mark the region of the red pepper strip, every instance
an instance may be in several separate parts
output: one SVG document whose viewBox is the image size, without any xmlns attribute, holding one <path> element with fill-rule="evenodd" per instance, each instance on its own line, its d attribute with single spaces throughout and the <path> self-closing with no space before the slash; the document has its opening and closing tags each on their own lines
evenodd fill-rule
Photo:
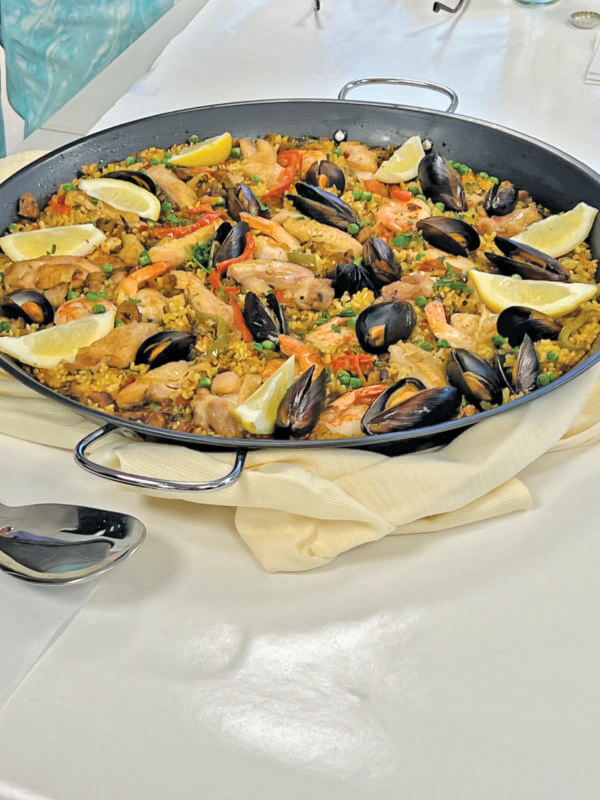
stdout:
<svg viewBox="0 0 600 800">
<path fill-rule="evenodd" d="M 375 179 L 365 180 L 365 189 L 373 194 L 384 196 L 387 194 L 387 190 L 385 184 Z"/>
<path fill-rule="evenodd" d="M 189 226 L 171 227 L 165 227 L 155 228 L 151 231 L 153 236 L 159 238 L 180 238 L 198 230 L 203 227 L 207 226 L 220 217 L 220 215 L 216 213 L 208 213 L 201 219 Z"/>
<path fill-rule="evenodd" d="M 283 292 L 279 289 L 278 288 L 274 288 L 274 294 L 278 302 L 283 305 L 285 303 L 284 298 Z"/>
<path fill-rule="evenodd" d="M 252 335 L 247 327 L 239 304 L 234 297 L 229 297 L 229 303 L 233 311 L 235 324 L 241 335 L 244 342 L 248 343 L 252 342 Z"/>
<path fill-rule="evenodd" d="M 142 223 L 138 226 L 137 231 L 140 232 L 145 232 L 149 227 L 146 223 Z"/>
<path fill-rule="evenodd" d="M 219 273 L 216 269 L 212 269 L 208 276 L 208 281 L 212 287 L 216 291 L 220 291 L 221 287 L 221 282 Z"/>
<path fill-rule="evenodd" d="M 406 190 L 402 190 L 397 186 L 393 186 L 390 190 L 390 196 L 394 199 L 403 202 L 408 202 L 414 198 L 411 192 Z"/>
<path fill-rule="evenodd" d="M 62 194 L 53 196 L 50 201 L 49 204 L 51 208 L 55 213 L 67 215 L 71 213 L 72 206 L 65 202 L 65 195 L 63 192 Z"/>
<path fill-rule="evenodd" d="M 224 287 L 224 292 L 226 297 L 229 296 L 239 296 L 240 292 L 240 290 L 236 287 Z"/>
<path fill-rule="evenodd" d="M 341 356 L 332 360 L 332 367 L 335 373 L 343 369 L 355 373 L 365 382 L 365 377 L 363 373 L 363 369 L 369 370 L 376 358 L 367 354 L 356 354 L 348 352 Z"/>
<path fill-rule="evenodd" d="M 284 168 L 281 174 L 279 183 L 273 189 L 262 195 L 261 200 L 277 197 L 282 194 L 290 187 L 302 165 L 302 156 L 299 150 L 287 150 L 279 153 L 278 158 L 278 163 Z"/>
<path fill-rule="evenodd" d="M 246 244 L 244 250 L 240 256 L 217 263 L 216 267 L 221 275 L 223 275 L 231 264 L 238 262 L 246 261 L 251 259 L 254 253 L 255 247 L 255 239 L 249 232 L 246 236 Z"/>
</svg>

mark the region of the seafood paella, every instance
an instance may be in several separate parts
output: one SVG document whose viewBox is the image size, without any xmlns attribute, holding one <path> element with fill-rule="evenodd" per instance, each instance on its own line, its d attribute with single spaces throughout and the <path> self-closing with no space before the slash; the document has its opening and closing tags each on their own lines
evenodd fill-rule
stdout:
<svg viewBox="0 0 600 800">
<path fill-rule="evenodd" d="M 21 362 L 39 382 L 94 409 L 161 428 L 222 437 L 249 438 L 336 439 L 407 430 L 467 416 L 508 403 L 549 384 L 587 356 L 600 331 L 599 269 L 586 241 L 597 211 L 584 203 L 558 215 L 539 204 L 524 187 L 444 157 L 433 144 L 415 136 L 397 147 L 372 147 L 359 142 L 291 138 L 277 133 L 253 140 L 224 135 L 200 142 L 197 137 L 167 149 L 150 148 L 114 163 L 85 165 L 70 183 L 60 185 L 43 209 L 29 192 L 21 197 L 14 221 L 0 241 L 0 351 Z"/>
</svg>

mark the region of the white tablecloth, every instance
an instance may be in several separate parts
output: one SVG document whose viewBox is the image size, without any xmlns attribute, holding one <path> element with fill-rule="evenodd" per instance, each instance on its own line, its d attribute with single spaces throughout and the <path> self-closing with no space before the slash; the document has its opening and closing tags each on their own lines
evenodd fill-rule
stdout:
<svg viewBox="0 0 600 800">
<path fill-rule="evenodd" d="M 352 552 L 317 574 L 267 575 L 256 566 L 232 531 L 230 511 L 150 500 L 80 472 L 66 453 L 45 451 L 41 470 L 38 447 L 2 437 L 2 493 L 7 502 L 51 499 L 99 504 L 136 514 L 148 525 L 149 539 L 137 555 L 102 580 L 92 599 L 0 712 L 0 797 L 62 800 L 183 797 L 389 798 L 478 800 L 596 798 L 600 787 L 595 725 L 600 647 L 594 610 L 600 601 L 597 567 L 600 556 L 596 510 L 599 447 L 544 457 L 522 475 L 534 496 L 533 511 L 443 534 L 395 538 Z M 502 122 L 545 139 L 598 167 L 599 89 L 582 84 L 594 34 L 572 30 L 564 21 L 580 4 L 566 0 L 544 9 L 528 9 L 506 0 L 473 0 L 460 19 L 430 13 L 430 2 L 324 0 L 320 20 L 314 17 L 311 0 L 213 0 L 160 58 L 151 73 L 105 116 L 102 125 L 173 108 L 212 102 L 274 96 L 333 96 L 349 78 L 379 74 L 425 78 L 452 85 L 461 95 L 461 112 Z"/>
</svg>

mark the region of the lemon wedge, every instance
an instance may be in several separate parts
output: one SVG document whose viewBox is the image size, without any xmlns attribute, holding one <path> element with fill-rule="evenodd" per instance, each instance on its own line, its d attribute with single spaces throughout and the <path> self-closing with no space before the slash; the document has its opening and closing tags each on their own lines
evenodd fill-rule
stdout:
<svg viewBox="0 0 600 800">
<path fill-rule="evenodd" d="M 43 368 L 52 368 L 64 360 L 72 361 L 80 348 L 87 346 L 108 334 L 114 328 L 114 310 L 79 319 L 20 337 L 0 337 L 0 352 L 5 353 L 28 365 Z"/>
<path fill-rule="evenodd" d="M 79 188 L 89 196 L 105 202 L 118 210 L 135 213 L 141 217 L 157 221 L 161 210 L 160 202 L 156 196 L 146 189 L 134 183 L 128 181 L 109 178 L 99 178 L 97 179 L 84 179 L 79 182 Z"/>
<path fill-rule="evenodd" d="M 569 211 L 550 216 L 532 224 L 520 234 L 512 237 L 513 240 L 535 248 L 553 257 L 561 256 L 569 252 L 586 239 L 589 234 L 598 211 L 598 209 L 581 202 Z"/>
<path fill-rule="evenodd" d="M 375 174 L 376 179 L 384 183 L 396 183 L 413 179 L 417 176 L 419 163 L 425 156 L 420 136 L 417 135 L 410 138 L 402 144 L 402 146 L 395 151 L 390 158 L 382 163 Z"/>
<path fill-rule="evenodd" d="M 0 246 L 6 255 L 13 261 L 19 261 L 32 259 L 47 255 L 85 256 L 106 239 L 105 234 L 92 224 L 82 224 L 78 225 L 54 227 L 10 234 L 0 237 Z"/>
<path fill-rule="evenodd" d="M 246 430 L 253 434 L 269 434 L 274 431 L 278 408 L 285 394 L 294 381 L 295 375 L 295 357 L 291 356 L 285 363 L 281 365 L 266 382 L 242 404 L 234 408 L 232 412 Z"/>
<path fill-rule="evenodd" d="M 468 273 L 481 298 L 488 307 L 495 312 L 499 312 L 510 306 L 521 305 L 540 311 L 552 317 L 559 317 L 572 311 L 584 302 L 593 298 L 597 290 L 595 285 L 579 283 L 565 283 L 556 281 L 524 280 L 473 270 Z"/>
<path fill-rule="evenodd" d="M 206 139 L 195 144 L 185 148 L 171 158 L 169 163 L 184 166 L 210 166 L 224 161 L 229 157 L 232 146 L 232 136 L 228 131 L 218 136 Z"/>
</svg>

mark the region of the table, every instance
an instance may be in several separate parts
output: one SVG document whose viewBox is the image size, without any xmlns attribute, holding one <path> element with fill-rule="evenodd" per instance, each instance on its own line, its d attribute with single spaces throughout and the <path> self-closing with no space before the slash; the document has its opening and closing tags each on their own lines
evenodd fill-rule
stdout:
<svg viewBox="0 0 600 800">
<path fill-rule="evenodd" d="M 535 498 L 532 511 L 437 535 L 397 537 L 349 553 L 319 573 L 268 576 L 259 569 L 232 531 L 231 511 L 144 499 L 130 490 L 93 479 L 76 468 L 70 455 L 3 437 L 3 497 L 14 504 L 30 498 L 98 504 L 139 515 L 149 527 L 149 539 L 136 556 L 102 580 L 87 605 L 0 712 L 0 797 L 103 800 L 108 796 L 152 799 L 170 796 L 326 798 L 466 799 L 597 798 L 600 782 L 595 736 L 600 640 L 593 610 L 600 600 L 597 576 L 600 548 L 594 516 L 600 447 L 545 457 L 521 474 Z M 433 17 L 422 2 L 381 0 L 368 30 L 365 5 L 345 0 L 324 0 L 320 23 L 312 16 L 309 0 L 222 0 L 209 3 L 144 78 L 105 115 L 100 124 L 196 103 L 284 94 L 332 96 L 348 78 L 377 73 L 436 79 L 458 89 L 463 113 L 495 119 L 539 136 L 598 166 L 599 92 L 581 82 L 593 35 L 569 29 L 563 22 L 578 4 L 567 0 L 543 10 L 472 1 L 459 19 Z M 199 78 L 219 49 L 222 71 L 203 83 Z M 174 70 L 182 57 L 190 66 L 185 80 Z M 289 68 L 270 74 L 277 57 Z"/>
</svg>

